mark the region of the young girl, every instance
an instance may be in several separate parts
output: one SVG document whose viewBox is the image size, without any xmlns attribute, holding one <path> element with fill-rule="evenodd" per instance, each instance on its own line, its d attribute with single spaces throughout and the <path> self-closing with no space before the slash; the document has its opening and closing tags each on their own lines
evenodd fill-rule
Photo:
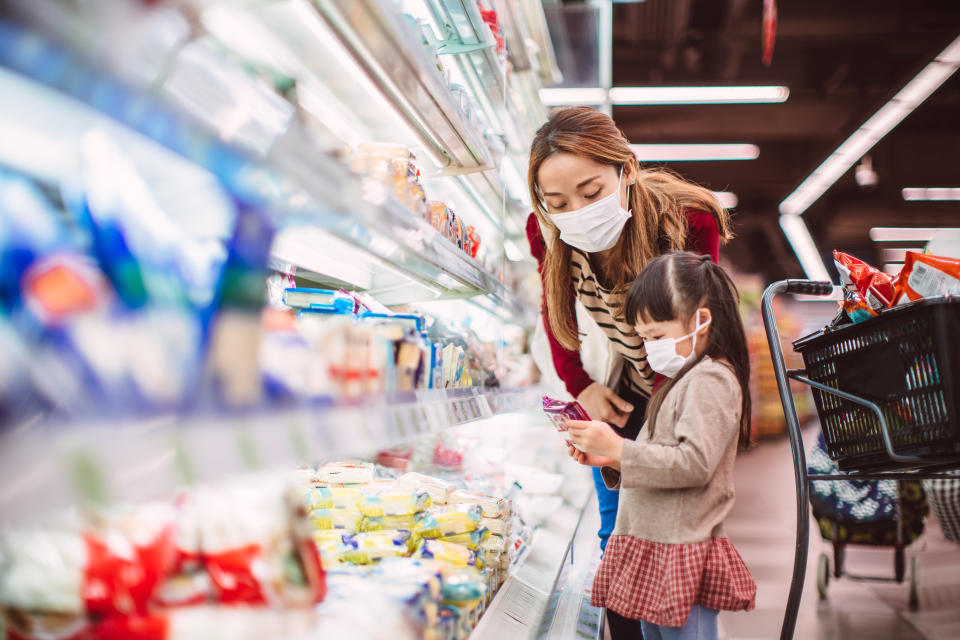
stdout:
<svg viewBox="0 0 960 640">
<path fill-rule="evenodd" d="M 716 639 L 718 610 L 751 610 L 757 586 L 733 545 L 723 533 L 723 522 L 734 502 L 733 468 L 737 451 L 748 443 L 750 431 L 749 365 L 745 334 L 738 310 L 736 289 L 728 275 L 707 256 L 675 251 L 653 259 L 632 284 L 626 298 L 625 316 L 645 343 L 649 366 L 667 378 L 651 399 L 645 424 L 636 442 L 620 437 L 608 424 L 598 421 L 568 421 L 571 438 L 583 451 L 570 447 L 570 455 L 582 464 L 600 467 L 608 488 L 621 490 L 616 524 L 593 585 L 592 603 L 625 618 L 640 620 L 644 640 Z"/>
</svg>

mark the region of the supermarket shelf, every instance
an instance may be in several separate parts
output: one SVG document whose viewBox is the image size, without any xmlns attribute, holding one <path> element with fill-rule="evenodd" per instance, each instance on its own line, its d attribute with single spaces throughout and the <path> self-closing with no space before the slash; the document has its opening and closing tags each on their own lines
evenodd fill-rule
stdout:
<svg viewBox="0 0 960 640">
<path fill-rule="evenodd" d="M 389 394 L 352 403 L 330 402 L 277 410 L 164 416 L 52 424 L 39 422 L 6 431 L 0 437 L 0 512 L 5 522 L 28 522 L 74 505 L 115 501 L 139 501 L 167 498 L 183 486 L 199 482 L 220 481 L 235 474 L 277 469 L 291 469 L 338 456 L 370 457 L 376 453 L 449 428 L 512 411 L 525 411 L 537 404 L 533 390 L 504 390 L 488 388 L 466 388 Z"/>
<path fill-rule="evenodd" d="M 481 618 L 477 627 L 470 636 L 471 640 L 528 639 L 540 638 L 551 632 L 552 627 L 565 620 L 558 621 L 555 614 L 572 615 L 570 607 L 563 606 L 573 568 L 578 568 L 583 553 L 585 563 L 591 554 L 582 552 L 596 544 L 596 496 L 588 487 L 585 492 L 572 501 L 575 506 L 566 504 L 551 516 L 545 525 L 536 531 L 529 550 L 511 573 Z"/>
<path fill-rule="evenodd" d="M 558 65 L 543 7 L 541 0 L 519 0 L 523 13 L 532 32 L 531 36 L 537 45 L 537 57 L 541 81 L 546 86 L 558 85 L 564 80 Z"/>
<path fill-rule="evenodd" d="M 36 128 L 43 128 L 43 117 L 56 105 L 63 119 L 72 114 L 80 125 L 92 122 L 103 113 L 141 135 L 130 135 L 121 140 L 141 156 L 169 166 L 181 159 L 165 149 L 181 154 L 190 162 L 211 172 L 235 199 L 247 205 L 274 210 L 278 225 L 296 233 L 281 231 L 274 253 L 278 257 L 314 272 L 350 267 L 354 274 L 369 274 L 368 282 L 358 277 L 352 282 L 361 288 L 383 294 L 385 304 L 484 295 L 503 307 L 507 315 L 518 317 L 524 312 L 518 299 L 497 277 L 387 195 L 384 186 L 355 176 L 330 156 L 311 153 L 298 144 L 284 145 L 285 139 L 272 150 L 268 164 L 259 163 L 164 106 L 159 100 L 123 85 L 50 47 L 45 49 L 33 40 L 38 56 L 18 56 L 17 37 L 26 38 L 30 36 L 10 30 L 4 39 L 8 46 L 0 48 L 0 64 L 28 76 L 43 77 L 43 83 L 79 99 L 83 105 L 12 73 L 0 79 L 17 85 L 18 100 L 33 100 L 47 108 L 43 110 L 20 109 L 22 117 L 37 114 Z M 109 105 L 101 101 L 104 94 L 115 98 Z M 75 82 L 77 77 L 88 78 L 89 82 Z M 19 126 L 32 126 L 28 119 Z"/>
</svg>

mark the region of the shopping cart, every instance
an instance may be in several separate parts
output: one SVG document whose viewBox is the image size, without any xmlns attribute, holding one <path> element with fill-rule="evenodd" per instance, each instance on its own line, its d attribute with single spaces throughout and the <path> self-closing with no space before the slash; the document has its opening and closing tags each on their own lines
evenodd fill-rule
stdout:
<svg viewBox="0 0 960 640">
<path fill-rule="evenodd" d="M 787 371 L 772 303 L 774 296 L 787 293 L 825 296 L 833 293 L 832 283 L 787 279 L 770 285 L 763 294 L 763 317 L 791 446 L 795 475 L 797 530 L 793 575 L 780 636 L 781 640 L 793 639 L 806 569 L 809 540 L 810 481 L 877 480 L 913 481 L 930 478 L 960 477 L 960 473 L 947 471 L 960 468 L 960 358 L 953 360 L 960 352 L 960 299 L 946 297 L 917 302 L 880 313 L 878 317 L 856 324 L 821 330 L 794 343 L 794 349 L 803 355 L 805 369 Z M 808 473 L 804 445 L 789 380 L 811 386 L 828 453 L 844 473 Z"/>
</svg>

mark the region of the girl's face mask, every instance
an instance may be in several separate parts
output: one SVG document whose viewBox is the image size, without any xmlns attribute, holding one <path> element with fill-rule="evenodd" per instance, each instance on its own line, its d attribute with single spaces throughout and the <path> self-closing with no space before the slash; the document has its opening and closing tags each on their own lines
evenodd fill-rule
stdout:
<svg viewBox="0 0 960 640">
<path fill-rule="evenodd" d="M 622 183 L 623 168 L 621 167 L 617 189 L 609 195 L 578 210 L 548 215 L 549 219 L 558 227 L 560 239 L 569 245 L 589 253 L 604 251 L 613 247 L 619 239 L 624 226 L 631 216 L 631 212 L 621 207 L 620 190 Z M 544 210 L 548 210 L 545 202 L 540 202 Z"/>
<path fill-rule="evenodd" d="M 701 325 L 700 318 L 700 309 L 696 313 L 696 325 L 693 332 L 677 338 L 666 337 L 657 340 L 645 341 L 644 345 L 646 350 L 648 365 L 656 372 L 670 378 L 675 377 L 685 366 L 696 358 L 697 333 L 711 323 L 709 319 Z M 693 342 L 690 354 L 685 357 L 678 354 L 676 350 L 676 345 L 692 336 Z"/>
</svg>

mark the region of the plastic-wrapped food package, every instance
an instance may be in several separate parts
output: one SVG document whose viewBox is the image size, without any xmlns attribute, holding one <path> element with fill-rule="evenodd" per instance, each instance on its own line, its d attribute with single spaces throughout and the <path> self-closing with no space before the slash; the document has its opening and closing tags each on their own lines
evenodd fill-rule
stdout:
<svg viewBox="0 0 960 640">
<path fill-rule="evenodd" d="M 363 515 L 359 510 L 339 509 L 316 509 L 309 512 L 309 518 L 312 525 L 316 530 L 334 530 L 351 533 L 356 533 L 360 529 L 363 519 Z"/>
<path fill-rule="evenodd" d="M 341 484 L 353 484 L 368 483 L 374 481 L 375 465 L 371 463 L 362 461 L 338 461 L 326 463 L 318 469 L 314 477 L 315 481 L 320 483 Z"/>
<path fill-rule="evenodd" d="M 556 429 L 560 433 L 564 443 L 569 446 L 576 446 L 571 439 L 566 436 L 568 429 L 566 425 L 566 420 L 590 420 L 589 416 L 579 403 L 575 401 L 566 402 L 543 396 L 543 412 L 550 420 Z"/>
<path fill-rule="evenodd" d="M 306 504 L 308 509 L 337 509 L 358 510 L 358 504 L 363 495 L 360 489 L 355 487 L 313 487 L 307 494 Z"/>
<path fill-rule="evenodd" d="M 946 295 L 960 295 L 960 259 L 942 257 L 907 251 L 904 266 L 896 281 L 896 305 L 920 299 Z"/>
<path fill-rule="evenodd" d="M 430 506 L 430 497 L 428 493 L 419 491 L 399 491 L 393 490 L 374 494 L 367 493 L 362 495 L 358 503 L 359 510 L 367 517 L 400 516 L 417 514 Z"/>
<path fill-rule="evenodd" d="M 457 490 L 451 493 L 448 500 L 450 504 L 476 504 L 481 507 L 483 517 L 490 518 L 497 518 L 505 514 L 508 509 L 507 501 L 502 497 L 491 496 L 463 490 Z"/>
<path fill-rule="evenodd" d="M 877 311 L 891 306 L 894 296 L 893 277 L 875 268 L 852 256 L 835 250 L 833 254 L 836 267 L 840 275 L 841 284 L 849 292 L 859 294 L 869 307 Z"/>
<path fill-rule="evenodd" d="M 414 531 L 418 520 L 418 514 L 411 514 L 409 515 L 373 517 L 364 517 L 361 523 L 360 530 L 364 532 L 380 531 L 393 529 Z"/>
<path fill-rule="evenodd" d="M 462 545 L 474 551 L 478 550 L 480 544 L 490 536 L 489 530 L 485 528 L 480 528 L 469 532 L 440 537 L 440 541 Z"/>
<path fill-rule="evenodd" d="M 421 544 L 417 552 L 418 557 L 443 561 L 455 566 L 476 566 L 477 562 L 476 553 L 461 545 L 434 540 L 426 539 Z"/>
<path fill-rule="evenodd" d="M 465 503 L 441 508 L 436 508 L 425 514 L 417 521 L 414 530 L 421 538 L 437 538 L 465 533 L 476 530 L 479 526 L 482 512 L 480 505 Z"/>
<path fill-rule="evenodd" d="M 414 489 L 427 492 L 430 496 L 433 504 L 438 505 L 443 505 L 447 504 L 450 494 L 455 490 L 455 485 L 450 482 L 424 474 L 413 472 L 409 472 L 397 477 L 396 484 L 398 488 L 405 488 Z"/>
<path fill-rule="evenodd" d="M 414 539 L 411 531 L 393 530 L 380 531 L 365 533 L 359 533 L 344 540 L 345 551 L 342 556 L 341 560 L 357 564 L 368 564 L 389 557 L 403 557 L 412 554 Z"/>
<path fill-rule="evenodd" d="M 487 518 L 485 517 L 481 519 L 481 526 L 488 529 L 493 534 L 501 536 L 508 535 L 511 533 L 513 522 L 513 518 L 502 517 L 498 518 Z"/>
<path fill-rule="evenodd" d="M 487 591 L 487 581 L 482 572 L 473 567 L 462 567 L 449 572 L 444 576 L 443 587 L 443 600 L 444 604 L 465 605 L 473 605 L 485 598 Z"/>
</svg>

